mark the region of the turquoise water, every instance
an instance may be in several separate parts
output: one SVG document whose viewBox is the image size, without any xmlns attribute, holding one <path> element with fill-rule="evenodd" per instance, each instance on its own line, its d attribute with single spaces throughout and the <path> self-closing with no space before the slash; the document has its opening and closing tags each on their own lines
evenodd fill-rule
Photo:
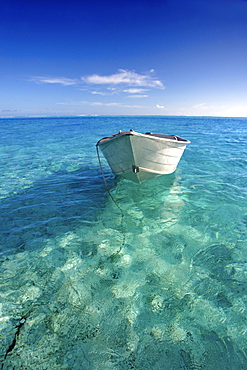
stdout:
<svg viewBox="0 0 247 370">
<path fill-rule="evenodd" d="M 65 117 L 61 118 L 18 118 L 0 119 L 0 261 L 1 265 L 0 340 L 1 369 L 120 369 L 247 369 L 247 283 L 247 119 L 183 117 Z M 155 179 L 141 185 L 114 177 L 102 156 L 104 171 L 111 192 L 121 209 L 122 214 L 107 193 L 99 167 L 95 145 L 100 138 L 119 131 L 119 129 L 180 135 L 190 141 L 175 173 Z"/>
</svg>

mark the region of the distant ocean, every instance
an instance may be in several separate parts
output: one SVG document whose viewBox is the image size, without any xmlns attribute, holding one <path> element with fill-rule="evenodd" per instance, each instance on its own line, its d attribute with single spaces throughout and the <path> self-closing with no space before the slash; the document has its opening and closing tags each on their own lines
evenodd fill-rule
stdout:
<svg viewBox="0 0 247 370">
<path fill-rule="evenodd" d="M 173 117 L 90 117 L 0 118 L 0 280 L 0 356 L 2 369 L 49 370 L 61 369 L 84 370 L 112 369 L 116 370 L 205 369 L 247 369 L 247 118 Z M 190 141 L 174 174 L 161 177 L 139 185 L 120 178 L 115 178 L 102 155 L 103 169 L 112 195 L 122 210 L 124 217 L 107 192 L 100 171 L 95 145 L 98 140 L 119 131 L 130 130 L 180 135 Z"/>
</svg>

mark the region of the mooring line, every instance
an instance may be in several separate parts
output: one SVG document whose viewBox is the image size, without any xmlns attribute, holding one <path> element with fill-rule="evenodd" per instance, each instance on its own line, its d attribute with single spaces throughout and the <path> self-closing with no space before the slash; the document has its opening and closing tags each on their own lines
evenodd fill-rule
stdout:
<svg viewBox="0 0 247 370">
<path fill-rule="evenodd" d="M 123 238 L 122 245 L 118 253 L 122 250 L 121 249 L 125 244 L 125 232 L 123 224 L 124 214 L 123 210 L 122 209 L 114 198 L 112 194 L 111 193 L 106 180 L 103 169 L 100 157 L 99 152 L 98 144 L 96 144 L 96 148 L 99 165 L 101 172 L 105 185 L 107 191 L 112 200 L 116 206 L 119 210 L 121 214 L 121 226 Z"/>
</svg>

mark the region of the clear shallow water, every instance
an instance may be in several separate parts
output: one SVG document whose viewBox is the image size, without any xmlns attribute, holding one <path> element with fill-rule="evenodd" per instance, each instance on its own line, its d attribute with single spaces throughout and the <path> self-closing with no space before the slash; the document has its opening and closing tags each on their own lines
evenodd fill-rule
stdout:
<svg viewBox="0 0 247 370">
<path fill-rule="evenodd" d="M 0 126 L 0 226 L 1 287 L 0 318 L 0 353 L 3 369 L 236 369 L 247 368 L 246 321 L 247 299 L 247 177 L 246 173 L 247 155 L 247 119 L 178 117 L 78 117 L 74 118 L 52 118 L 0 119 Z M 140 185 L 114 178 L 105 161 L 104 170 L 113 196 L 123 211 L 124 217 L 108 195 L 100 172 L 94 144 L 102 137 L 129 128 L 143 132 L 148 131 L 179 135 L 191 140 L 175 173 Z"/>
</svg>

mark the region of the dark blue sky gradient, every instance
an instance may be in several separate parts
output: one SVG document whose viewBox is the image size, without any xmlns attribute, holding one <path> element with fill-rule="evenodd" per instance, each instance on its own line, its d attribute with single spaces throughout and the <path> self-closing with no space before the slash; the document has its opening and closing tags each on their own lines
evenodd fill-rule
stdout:
<svg viewBox="0 0 247 370">
<path fill-rule="evenodd" d="M 9 0 L 1 1 L 0 24 L 0 115 L 95 114 L 170 114 L 247 116 L 247 76 L 246 72 L 247 54 L 247 2 L 242 0 L 210 0 L 116 1 L 26 1 Z M 104 83 L 90 82 L 85 79 L 92 75 L 103 76 L 114 76 L 115 80 L 109 79 Z M 163 87 L 151 86 L 150 80 L 159 81 Z M 125 71 L 126 76 L 123 81 L 120 69 Z M 128 81 L 131 73 L 136 74 Z"/>
</svg>

